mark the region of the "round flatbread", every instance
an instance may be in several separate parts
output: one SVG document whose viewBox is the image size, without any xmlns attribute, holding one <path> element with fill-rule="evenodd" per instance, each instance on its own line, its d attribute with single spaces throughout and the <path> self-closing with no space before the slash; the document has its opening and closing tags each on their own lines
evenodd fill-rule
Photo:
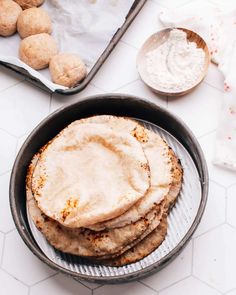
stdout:
<svg viewBox="0 0 236 295">
<path fill-rule="evenodd" d="M 156 229 L 154 230 L 142 240 L 133 247 L 128 250 L 119 256 L 118 257 L 102 260 L 97 263 L 109 266 L 123 266 L 132 263 L 134 263 L 142 259 L 159 247 L 164 240 L 166 236 L 167 232 L 167 216 L 168 215 L 164 214 L 160 223 Z"/>
<path fill-rule="evenodd" d="M 168 225 L 167 220 L 167 215 L 171 208 L 175 203 L 179 194 L 180 189 L 182 184 L 182 168 L 180 162 L 173 152 L 172 153 L 173 172 L 175 175 L 175 180 L 172 185 L 169 191 L 164 200 L 164 212 L 161 219 L 160 223 L 150 234 L 145 236 L 145 238 L 140 237 L 128 250 L 117 253 L 114 255 L 108 255 L 104 258 L 98 258 L 97 261 L 98 263 L 110 266 L 123 266 L 128 264 L 137 262 L 150 254 L 159 247 L 166 237 Z"/>
<path fill-rule="evenodd" d="M 65 226 L 73 228 L 86 227 L 99 222 L 119 216 L 126 211 L 141 198 L 144 196 L 150 185 L 150 174 L 148 162 L 140 144 L 134 137 L 127 133 L 115 132 L 109 127 L 101 124 L 81 124 L 75 121 L 59 133 L 44 149 L 40 155 L 32 179 L 32 190 L 38 205 L 44 214 Z"/>
<path fill-rule="evenodd" d="M 171 160 L 173 164 L 173 172 L 175 176 L 175 180 L 172 184 L 170 189 L 168 195 L 166 195 L 163 202 L 164 208 L 164 212 L 162 212 L 162 217 L 159 225 L 148 235 L 143 238 L 141 237 L 134 242 L 132 246 L 128 250 L 117 253 L 114 255 L 108 255 L 104 257 L 97 258 L 96 261 L 101 264 L 112 266 L 122 266 L 127 264 L 134 263 L 142 259 L 157 249 L 164 240 L 166 236 L 167 232 L 168 223 L 167 222 L 167 215 L 171 208 L 175 203 L 179 194 L 180 189 L 182 184 L 182 170 L 181 163 L 171 150 Z"/>
<path fill-rule="evenodd" d="M 114 228 L 122 227 L 138 220 L 148 213 L 154 207 L 159 204 L 174 186 L 177 191 L 177 196 L 181 186 L 180 176 L 182 180 L 182 168 L 175 169 L 176 164 L 175 161 L 174 153 L 164 140 L 157 134 L 145 128 L 137 122 L 131 119 L 106 115 L 101 116 L 96 116 L 83 119 L 79 121 L 82 124 L 94 123 L 99 124 L 104 124 L 109 126 L 116 132 L 127 132 L 137 139 L 141 144 L 149 164 L 151 176 L 151 185 L 145 196 L 142 198 L 123 214 L 113 219 L 89 226 L 90 229 L 97 231 Z M 180 184 L 177 189 L 175 186 L 176 181 Z"/>
<path fill-rule="evenodd" d="M 56 221 L 48 217 L 40 210 L 32 193 L 31 187 L 32 181 L 32 175 L 39 157 L 36 153 L 29 167 L 26 180 L 27 206 L 31 217 L 35 225 L 42 233 L 51 245 L 63 252 L 86 257 L 100 257 L 105 258 L 118 253 L 119 255 L 140 241 L 140 237 L 143 238 L 156 228 L 159 224 L 164 210 L 164 203 L 157 206 L 145 216 L 134 224 L 131 224 L 121 228 L 95 232 L 88 229 L 80 228 L 72 228 L 64 227 Z"/>
</svg>

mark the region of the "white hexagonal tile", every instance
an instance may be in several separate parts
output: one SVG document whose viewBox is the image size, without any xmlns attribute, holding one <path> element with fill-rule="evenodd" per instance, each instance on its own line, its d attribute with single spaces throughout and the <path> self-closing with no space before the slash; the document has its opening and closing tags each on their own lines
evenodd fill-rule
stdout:
<svg viewBox="0 0 236 295">
<path fill-rule="evenodd" d="M 214 165 L 213 162 L 215 149 L 216 139 L 216 134 L 217 133 L 213 132 L 206 135 L 204 136 L 199 139 L 199 142 L 203 150 L 205 157 L 207 161 L 210 179 L 211 179 L 218 183 L 227 187 L 231 185 L 236 183 L 236 173 L 225 168 Z"/>
<path fill-rule="evenodd" d="M 113 91 L 137 79 L 138 79 L 138 73 L 136 67 L 136 63 L 137 49 L 133 48 L 133 47 L 120 42 L 115 48 L 111 54 L 101 68 L 92 81 L 92 84 L 108 92 Z"/>
<path fill-rule="evenodd" d="M 226 293 L 226 295 L 236 295 L 236 290 L 233 290 L 233 291 Z"/>
<path fill-rule="evenodd" d="M 92 290 L 97 288 L 103 285 L 101 284 L 92 283 L 85 281 L 81 281 L 77 279 L 74 279 L 77 281 L 86 286 L 90 289 Z"/>
<path fill-rule="evenodd" d="M 165 7 L 169 8 L 173 8 L 181 6 L 185 4 L 193 1 L 194 0 L 190 1 L 192 0 L 173 0 L 175 1 L 171 0 L 152 0 L 155 2 Z"/>
<path fill-rule="evenodd" d="M 25 141 L 29 134 L 30 133 L 28 133 L 24 135 L 19 138 L 18 138 L 17 142 L 16 153 L 18 153 L 21 147 Z"/>
<path fill-rule="evenodd" d="M 16 278 L 21 281 L 29 285 L 35 284 L 43 279 L 45 279 L 56 272 L 54 271 L 44 264 L 38 259 L 34 256 L 23 242 L 18 234 L 16 230 L 7 234 L 5 240 L 5 244 L 3 258 L 2 268 L 6 270 Z"/>
<path fill-rule="evenodd" d="M 220 295 L 220 293 L 203 283 L 196 279 L 192 277 L 190 277 L 166 289 L 159 293 L 161 295 L 174 295 L 178 294 L 185 295 L 189 294 L 194 295 Z"/>
<path fill-rule="evenodd" d="M 224 78 L 222 73 L 218 69 L 217 65 L 210 63 L 210 64 L 207 75 L 206 76 L 204 80 L 206 83 L 220 90 L 220 91 L 224 91 Z"/>
<path fill-rule="evenodd" d="M 229 223 L 236 227 L 236 216 L 235 212 L 236 204 L 236 184 L 228 189 L 227 196 L 227 219 L 228 223 Z"/>
<path fill-rule="evenodd" d="M 82 98 L 86 98 L 85 97 L 97 94 L 101 94 L 105 92 L 104 91 L 90 84 L 82 91 L 74 95 L 67 96 L 58 94 L 53 94 L 52 99 L 51 107 L 50 108 L 50 112 L 52 112 L 61 107 L 67 104 L 72 103 L 78 101 Z"/>
<path fill-rule="evenodd" d="M 148 37 L 159 30 L 163 28 L 163 26 L 159 20 L 159 19 L 158 15 L 163 8 L 156 3 L 152 1 L 147 1 L 142 9 L 138 15 L 128 29 L 122 38 L 123 41 L 137 48 L 141 48 L 142 44 L 145 42 Z"/>
<path fill-rule="evenodd" d="M 90 295 L 93 293 L 89 289 L 73 279 L 61 274 L 52 277 L 31 287 L 31 291 L 30 294 L 33 295 L 51 294 L 62 295 L 72 295 L 77 294 L 86 295 Z"/>
<path fill-rule="evenodd" d="M 2 253 L 4 245 L 4 234 L 0 233 L 0 262 L 1 264 Z"/>
<path fill-rule="evenodd" d="M 193 270 L 194 275 L 220 291 L 226 292 L 236 287 L 235 272 L 236 274 L 236 230 L 228 225 L 223 225 L 215 229 L 202 235 L 194 240 Z"/>
<path fill-rule="evenodd" d="M 216 4 L 220 7 L 226 12 L 229 11 L 233 11 L 231 10 L 236 8 L 236 4 L 234 0 L 223 1 L 221 0 L 212 0 L 210 1 Z"/>
<path fill-rule="evenodd" d="M 0 129 L 0 143 L 1 141 L 0 148 L 0 174 L 2 174 L 7 171 L 11 169 L 14 161 L 14 159 L 16 148 L 17 141 L 15 137 L 12 136 L 6 132 Z"/>
<path fill-rule="evenodd" d="M 155 289 L 156 290 L 160 290 L 174 283 L 179 281 L 179 280 L 183 279 L 191 274 L 192 249 L 192 242 L 190 242 L 183 251 L 182 251 L 178 257 L 162 270 L 155 274 L 142 280 L 145 284 Z"/>
<path fill-rule="evenodd" d="M 158 105 L 165 107 L 167 107 L 167 97 L 161 96 L 153 92 L 146 86 L 145 86 L 143 82 L 139 80 L 136 81 L 131 83 L 127 85 L 116 90 L 115 92 L 120 93 L 125 93 L 129 94 L 136 95 L 139 97 L 143 98 L 157 104 Z"/>
<path fill-rule="evenodd" d="M 105 285 L 93 291 L 93 295 L 111 295 L 109 294 L 116 295 L 141 295 L 156 295 L 156 292 L 150 289 L 142 284 L 138 282 L 133 282 L 131 283 L 119 285 Z"/>
<path fill-rule="evenodd" d="M 9 187 L 10 173 L 7 173 L 1 176 L 0 177 L 1 198 L 0 215 L 0 231 L 5 232 L 7 232 L 14 228 L 14 224 L 10 210 L 9 197 Z"/>
<path fill-rule="evenodd" d="M 33 86 L 27 82 L 23 82 L 1 92 L 0 95 L 0 127 L 8 132 L 17 136 L 21 136 L 30 131 L 36 125 L 48 114 L 49 110 L 50 98 L 50 94 Z"/>
<path fill-rule="evenodd" d="M 7 69 L 2 66 L 0 66 L 0 82 L 1 80 L 0 87 L 0 91 L 1 91 L 10 87 L 14 85 L 19 83 L 20 81 L 24 80 L 24 78 L 16 73 Z"/>
<path fill-rule="evenodd" d="M 181 117 L 194 133 L 197 136 L 201 136 L 211 131 L 215 130 L 218 124 L 219 112 L 221 104 L 222 98 L 222 92 L 204 83 L 203 83 L 194 90 L 190 94 L 180 97 L 175 98 L 173 97 L 169 97 L 168 108 L 178 116 Z"/>
<path fill-rule="evenodd" d="M 0 294 L 7 295 L 17 294 L 18 295 L 27 295 L 28 293 L 28 287 L 27 287 L 17 280 L 0 269 Z"/>
<path fill-rule="evenodd" d="M 209 193 L 206 207 L 201 221 L 194 235 L 195 236 L 199 235 L 221 224 L 225 221 L 226 215 L 225 217 L 226 201 L 226 189 L 211 181 L 210 180 L 209 187 Z"/>
</svg>

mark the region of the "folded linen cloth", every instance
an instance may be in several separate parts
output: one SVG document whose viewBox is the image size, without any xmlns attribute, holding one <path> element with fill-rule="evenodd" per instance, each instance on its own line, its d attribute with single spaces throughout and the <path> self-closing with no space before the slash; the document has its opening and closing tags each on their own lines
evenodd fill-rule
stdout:
<svg viewBox="0 0 236 295">
<path fill-rule="evenodd" d="M 207 42 L 210 52 L 212 62 L 217 63 L 219 70 L 224 74 L 224 91 L 216 139 L 214 163 L 221 166 L 236 170 L 236 2 L 232 5 L 225 5 L 221 3 L 217 4 L 206 3 L 205 1 L 196 1 L 174 10 L 173 11 L 169 10 L 162 11 L 159 16 L 162 23 L 165 27 L 184 27 L 198 33 Z"/>
</svg>

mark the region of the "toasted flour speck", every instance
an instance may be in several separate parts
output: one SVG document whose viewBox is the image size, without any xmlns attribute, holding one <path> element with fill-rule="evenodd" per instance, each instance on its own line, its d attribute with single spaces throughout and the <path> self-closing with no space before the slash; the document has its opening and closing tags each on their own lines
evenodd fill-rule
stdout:
<svg viewBox="0 0 236 295">
<path fill-rule="evenodd" d="M 205 61 L 205 53 L 203 49 L 197 47 L 196 42 L 189 42 L 187 39 L 187 35 L 184 31 L 177 29 L 170 30 L 169 38 L 162 45 L 146 54 L 146 63 L 147 71 L 152 82 L 161 90 L 169 92 L 176 92 L 185 90 L 194 86 L 196 83 L 200 81 L 204 69 Z"/>
</svg>

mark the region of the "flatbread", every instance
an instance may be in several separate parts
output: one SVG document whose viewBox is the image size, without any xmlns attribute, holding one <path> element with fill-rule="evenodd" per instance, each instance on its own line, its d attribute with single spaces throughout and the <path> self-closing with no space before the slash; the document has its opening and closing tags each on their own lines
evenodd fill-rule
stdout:
<svg viewBox="0 0 236 295">
<path fill-rule="evenodd" d="M 149 163 L 151 178 L 151 184 L 149 189 L 145 196 L 142 198 L 123 214 L 110 220 L 89 226 L 90 229 L 97 231 L 114 228 L 122 227 L 137 221 L 149 212 L 153 208 L 162 201 L 172 188 L 176 181 L 176 177 L 174 169 L 175 164 L 172 162 L 173 152 L 163 139 L 157 134 L 144 128 L 142 125 L 132 119 L 106 115 L 102 115 L 79 120 L 79 123 L 84 124 L 92 123 L 109 125 L 115 132 L 126 132 L 132 135 L 140 142 Z"/>
<path fill-rule="evenodd" d="M 147 256 L 159 247 L 166 237 L 168 225 L 167 220 L 167 215 L 172 207 L 175 203 L 179 195 L 180 189 L 181 189 L 183 173 L 182 168 L 180 161 L 176 156 L 172 150 L 170 150 L 170 153 L 174 178 L 170 189 L 168 195 L 165 196 L 164 203 L 164 212 L 160 224 L 148 235 L 142 239 L 142 237 L 137 240 L 139 240 L 138 244 L 137 242 L 125 252 L 118 254 L 107 256 L 105 258 L 97 259 L 98 263 L 111 266 L 122 266 L 127 264 L 134 263 L 142 259 Z"/>
<path fill-rule="evenodd" d="M 66 228 L 56 221 L 48 217 L 40 210 L 32 193 L 31 187 L 32 181 L 32 175 L 39 156 L 37 153 L 34 157 L 29 167 L 26 180 L 27 206 L 31 217 L 36 226 L 42 233 L 51 245 L 63 252 L 86 257 L 101 257 L 105 258 L 109 255 L 120 254 L 129 249 L 134 243 L 136 241 L 138 242 L 140 237 L 144 238 L 147 235 L 159 225 L 161 217 L 164 211 L 164 204 L 158 205 L 144 217 L 135 223 L 121 228 L 95 232 L 88 229 L 80 228 Z"/>
<path fill-rule="evenodd" d="M 125 252 L 121 255 L 115 258 L 108 259 L 100 261 L 97 261 L 101 264 L 109 266 L 123 266 L 132 263 L 134 263 L 142 259 L 159 247 L 164 240 L 166 236 L 167 232 L 167 216 L 165 213 L 158 227 L 147 236 L 139 243 Z"/>
<path fill-rule="evenodd" d="M 120 228 L 103 230 L 97 232 L 87 229 L 72 229 L 64 227 L 54 220 L 45 216 L 38 207 L 32 194 L 31 185 L 30 173 L 28 173 L 27 180 L 27 203 L 31 217 L 36 225 L 41 231 L 49 242 L 56 248 L 64 252 L 87 257 L 100 264 L 115 266 L 121 266 L 126 264 L 133 263 L 147 256 L 159 246 L 165 238 L 167 230 L 167 214 L 175 202 L 181 188 L 183 171 L 180 163 L 172 150 L 167 146 L 167 165 L 163 162 L 166 168 L 165 171 L 159 164 L 155 168 L 155 172 L 160 182 L 167 178 L 165 173 L 159 173 L 157 167 L 160 167 L 162 172 L 166 171 L 167 175 L 171 172 L 170 183 L 167 185 L 169 193 L 163 196 L 158 203 L 154 203 L 143 211 L 149 213 L 146 215 L 148 224 L 145 229 L 140 227 L 140 221 L 145 219 L 139 212 L 138 222 L 131 224 L 132 219 L 124 226 Z M 147 133 L 145 129 L 137 123 L 129 119 L 112 117 L 113 116 L 98 116 L 87 119 L 78 120 L 79 124 L 96 123 L 100 126 L 102 121 L 106 122 L 110 122 L 109 127 L 118 132 L 126 130 L 130 130 L 130 126 L 134 127 L 131 131 L 133 136 L 143 143 L 147 142 Z M 132 212 L 132 208 L 136 206 L 147 196 L 144 197 L 124 213 L 121 217 L 128 212 Z M 30 169 L 32 175 L 32 170 L 35 163 L 35 157 Z M 153 136 L 151 131 L 148 131 L 149 137 Z M 151 198 L 147 198 L 150 200 L 144 204 L 150 203 Z M 135 215 L 131 214 L 131 218 Z M 104 223 L 111 222 L 109 220 Z"/>
<path fill-rule="evenodd" d="M 170 210 L 175 203 L 179 194 L 180 189 L 182 184 L 182 170 L 181 163 L 171 150 L 172 155 L 171 159 L 173 164 L 173 172 L 175 176 L 175 180 L 172 185 L 168 195 L 165 197 L 164 204 L 164 212 L 161 220 L 159 225 L 148 235 L 144 238 L 139 238 L 139 242 L 134 243 L 134 246 L 130 247 L 127 251 L 123 251 L 123 253 L 108 256 L 104 259 L 97 259 L 97 263 L 110 266 L 123 266 L 128 264 L 137 262 L 150 254 L 159 247 L 164 240 L 166 236 L 168 227 L 167 219 L 167 215 Z"/>
<path fill-rule="evenodd" d="M 41 153 L 32 178 L 32 191 L 39 207 L 44 214 L 65 226 L 73 228 L 86 227 L 99 222 L 113 218 L 120 215 L 126 211 L 140 199 L 144 196 L 150 185 L 150 174 L 148 162 L 140 144 L 135 138 L 126 132 L 115 132 L 108 126 L 100 124 L 80 124 L 75 121 L 59 133 L 44 149 Z"/>
</svg>

